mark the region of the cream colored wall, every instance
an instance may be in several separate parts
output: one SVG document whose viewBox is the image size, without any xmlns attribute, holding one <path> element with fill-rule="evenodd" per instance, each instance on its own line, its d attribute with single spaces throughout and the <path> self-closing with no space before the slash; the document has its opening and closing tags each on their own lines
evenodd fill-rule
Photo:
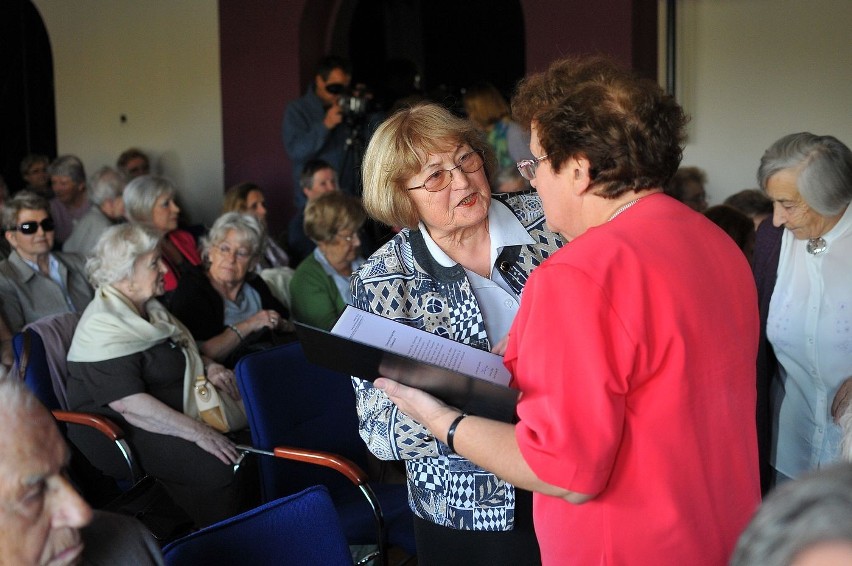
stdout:
<svg viewBox="0 0 852 566">
<path fill-rule="evenodd" d="M 192 221 L 210 223 L 219 213 L 223 191 L 223 162 L 217 0 L 33 0 L 43 18 L 52 46 L 55 79 L 58 153 L 74 153 L 82 159 L 89 174 L 104 165 L 114 165 L 119 153 L 130 146 L 138 146 L 152 156 L 155 170 L 175 181 L 182 202 Z"/>
<path fill-rule="evenodd" d="M 678 97 L 692 117 L 683 164 L 704 167 L 709 177 L 708 189 L 710 204 L 719 204 L 727 196 L 743 188 L 756 187 L 755 173 L 764 150 L 773 142 L 785 134 L 801 131 L 833 135 L 852 147 L 852 42 L 849 38 L 852 19 L 852 3 L 848 0 L 678 0 Z"/>
<path fill-rule="evenodd" d="M 53 48 L 59 152 L 78 153 L 90 171 L 113 162 L 122 149 L 135 145 L 151 153 L 159 170 L 176 182 L 193 221 L 211 222 L 219 211 L 223 186 L 223 165 L 217 7 L 215 0 L 33 0 L 45 22 Z M 678 0 L 678 97 L 693 117 L 683 164 L 702 166 L 708 173 L 711 205 L 742 188 L 756 186 L 755 171 L 765 147 L 784 134 L 804 130 L 833 135 L 852 146 L 852 120 L 849 105 L 852 95 L 852 43 L 848 39 L 852 8 L 850 0 Z"/>
</svg>

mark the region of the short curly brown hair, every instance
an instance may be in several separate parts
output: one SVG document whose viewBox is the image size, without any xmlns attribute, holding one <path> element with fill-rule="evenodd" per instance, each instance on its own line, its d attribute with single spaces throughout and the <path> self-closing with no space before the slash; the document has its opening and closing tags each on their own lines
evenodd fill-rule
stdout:
<svg viewBox="0 0 852 566">
<path fill-rule="evenodd" d="M 529 77 L 521 82 L 512 102 L 513 116 L 520 124 L 535 125 L 539 141 L 554 171 L 558 173 L 562 165 L 572 158 L 581 156 L 589 160 L 591 178 L 595 194 L 605 198 L 617 198 L 626 192 L 665 186 L 677 169 L 682 157 L 682 146 L 687 119 L 681 107 L 654 82 L 639 77 L 606 56 L 564 58 L 554 62 L 547 71 Z"/>
</svg>

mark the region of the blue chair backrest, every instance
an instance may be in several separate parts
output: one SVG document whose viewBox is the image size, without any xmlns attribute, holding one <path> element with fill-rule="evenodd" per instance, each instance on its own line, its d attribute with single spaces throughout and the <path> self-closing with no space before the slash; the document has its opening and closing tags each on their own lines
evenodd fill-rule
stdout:
<svg viewBox="0 0 852 566">
<path fill-rule="evenodd" d="M 167 566 L 229 566 L 237 564 L 248 564 L 259 566 L 286 564 L 297 565 L 352 565 L 349 549 L 333 504 L 326 489 L 320 485 L 299 493 L 272 501 L 252 510 L 212 525 L 167 545 L 162 551 Z"/>
<path fill-rule="evenodd" d="M 235 368 L 238 384 L 245 404 L 254 447 L 270 450 L 279 444 L 331 452 L 344 456 L 366 470 L 367 450 L 358 433 L 358 422 L 355 397 L 349 376 L 314 365 L 307 360 L 300 344 L 295 342 L 243 357 Z M 351 483 L 337 472 L 316 466 L 270 458 L 261 458 L 259 463 L 264 501 L 301 490 L 310 485 L 321 484 L 328 486 L 333 495 L 353 489 Z"/>
<path fill-rule="evenodd" d="M 30 343 L 27 363 L 24 374 L 24 382 L 44 406 L 51 410 L 57 410 L 62 409 L 54 391 L 44 345 L 41 336 L 29 328 L 17 334 L 13 338 L 13 347 L 16 361 L 15 370 L 20 367 L 25 338 L 25 332 Z"/>
</svg>

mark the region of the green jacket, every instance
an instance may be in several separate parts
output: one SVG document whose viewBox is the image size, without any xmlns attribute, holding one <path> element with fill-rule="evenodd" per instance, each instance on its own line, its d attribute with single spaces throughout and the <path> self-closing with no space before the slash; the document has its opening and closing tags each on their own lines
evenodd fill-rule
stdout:
<svg viewBox="0 0 852 566">
<path fill-rule="evenodd" d="M 290 282 L 291 304 L 291 309 L 294 320 L 326 330 L 330 330 L 346 306 L 333 279 L 328 275 L 321 265 L 311 253 L 297 267 Z"/>
</svg>

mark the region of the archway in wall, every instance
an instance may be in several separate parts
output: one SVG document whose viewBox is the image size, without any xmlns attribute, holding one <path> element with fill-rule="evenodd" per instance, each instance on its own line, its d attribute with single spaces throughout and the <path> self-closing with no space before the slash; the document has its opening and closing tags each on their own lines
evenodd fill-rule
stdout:
<svg viewBox="0 0 852 566">
<path fill-rule="evenodd" d="M 362 82 L 381 96 L 390 90 L 392 98 L 403 87 L 392 82 L 405 74 L 405 61 L 412 62 L 419 72 L 422 89 L 452 105 L 456 104 L 460 89 L 477 82 L 490 81 L 509 98 L 516 84 L 525 74 L 525 41 L 523 13 L 519 0 L 413 0 L 406 2 L 395 0 L 340 0 L 330 34 L 331 52 L 348 55 L 352 61 L 354 80 Z"/>
<path fill-rule="evenodd" d="M 30 0 L 4 0 L 0 5 L 0 37 L 4 37 L 4 49 L 0 50 L 0 161 L 0 170 L 11 192 L 20 188 L 24 185 L 19 173 L 19 165 L 22 158 L 29 153 L 40 153 L 52 158 L 56 156 L 56 127 L 52 53 L 47 33 L 40 15 Z"/>
</svg>

